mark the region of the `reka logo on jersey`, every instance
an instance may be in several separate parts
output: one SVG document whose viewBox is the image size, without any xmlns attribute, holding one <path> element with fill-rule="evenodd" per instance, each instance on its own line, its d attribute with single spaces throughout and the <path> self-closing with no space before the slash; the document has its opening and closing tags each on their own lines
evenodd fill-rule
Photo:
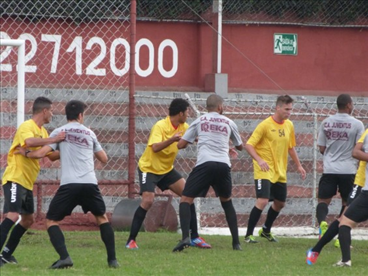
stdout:
<svg viewBox="0 0 368 276">
<path fill-rule="evenodd" d="M 271 132 L 275 132 L 277 130 L 273 129 L 272 128 Z"/>
</svg>

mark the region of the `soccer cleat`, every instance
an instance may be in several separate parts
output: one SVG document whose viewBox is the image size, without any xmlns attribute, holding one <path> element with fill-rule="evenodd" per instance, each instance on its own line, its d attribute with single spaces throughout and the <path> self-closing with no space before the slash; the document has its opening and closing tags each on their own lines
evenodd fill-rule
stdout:
<svg viewBox="0 0 368 276">
<path fill-rule="evenodd" d="M 12 254 L 10 257 L 6 258 L 5 256 L 1 256 L 1 260 L 4 264 L 8 263 L 9 264 L 18 264 L 17 260 L 16 259 Z"/>
<path fill-rule="evenodd" d="M 116 268 L 120 267 L 120 266 L 116 259 L 114 260 L 112 260 L 108 261 L 108 266 L 111 268 Z"/>
<path fill-rule="evenodd" d="M 348 262 L 344 262 L 341 260 L 332 266 L 337 267 L 350 267 L 352 266 L 351 261 L 352 260 L 346 261 Z"/>
<path fill-rule="evenodd" d="M 334 245 L 336 248 L 340 248 L 340 244 L 339 239 L 336 239 L 334 243 Z"/>
<path fill-rule="evenodd" d="M 137 249 L 139 248 L 135 241 L 134 240 L 130 240 L 126 245 L 125 247 L 128 249 Z"/>
<path fill-rule="evenodd" d="M 323 235 L 324 235 L 328 228 L 328 225 L 326 221 L 322 221 L 320 224 L 319 231 L 319 238 L 320 240 Z"/>
<path fill-rule="evenodd" d="M 250 236 L 245 236 L 245 242 L 248 243 L 258 243 L 258 242 L 254 237 L 253 235 L 248 235 Z"/>
<path fill-rule="evenodd" d="M 191 241 L 190 241 L 189 237 L 188 237 L 183 240 L 182 240 L 174 247 L 173 252 L 180 252 L 184 250 L 184 249 L 189 247 L 191 245 Z"/>
<path fill-rule="evenodd" d="M 274 237 L 272 233 L 267 233 L 263 231 L 263 228 L 261 228 L 258 233 L 260 237 L 266 238 L 268 241 L 273 242 L 278 242 L 278 240 Z"/>
<path fill-rule="evenodd" d="M 202 248 L 209 249 L 211 248 L 211 245 L 207 243 L 206 243 L 204 239 L 200 237 L 194 239 L 193 240 L 192 238 L 190 246 Z"/>
<path fill-rule="evenodd" d="M 312 250 L 308 250 L 307 255 L 306 262 L 308 265 L 312 265 L 315 264 L 319 255 L 319 253 L 317 252 L 313 252 Z"/>
<path fill-rule="evenodd" d="M 242 251 L 241 245 L 239 244 L 233 244 L 233 250 Z"/>
<path fill-rule="evenodd" d="M 53 263 L 52 266 L 48 267 L 51 269 L 62 269 L 70 267 L 74 266 L 73 265 L 73 263 L 69 255 L 67 258 L 63 260 L 59 260 Z"/>
</svg>

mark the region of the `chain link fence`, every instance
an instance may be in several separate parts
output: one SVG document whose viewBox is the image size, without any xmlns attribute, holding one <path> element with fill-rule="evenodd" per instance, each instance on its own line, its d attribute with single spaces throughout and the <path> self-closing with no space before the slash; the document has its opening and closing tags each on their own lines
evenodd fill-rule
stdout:
<svg viewBox="0 0 368 276">
<path fill-rule="evenodd" d="M 316 97 L 299 95 L 294 97 L 295 101 L 291 118 L 294 124 L 297 144 L 296 149 L 301 162 L 307 173 L 306 179 L 302 181 L 293 162 L 289 162 L 288 177 L 288 197 L 286 206 L 282 211 L 279 217 L 275 222 L 275 226 L 291 227 L 302 226 L 314 227 L 316 223 L 315 218 L 315 210 L 317 203 L 317 187 L 323 168 L 322 157 L 317 150 L 316 139 L 320 123 L 328 116 L 336 113 L 336 97 Z M 229 94 L 229 98 L 225 102 L 225 115 L 234 120 L 239 128 L 244 143 L 246 142 L 257 125 L 273 113 L 275 108 L 275 101 L 277 96 L 260 94 Z M 233 201 L 238 217 L 239 227 L 246 227 L 249 215 L 255 203 L 255 196 L 252 158 L 243 150 L 236 159 L 232 159 Z M 137 119 L 137 129 L 147 133 L 136 143 L 137 155 L 142 154 L 148 139 L 148 132 L 156 121 L 163 118 L 167 115 L 168 106 L 172 99 L 179 97 L 185 98 L 184 93 L 172 92 L 172 97 L 167 97 L 168 93 L 162 92 L 155 92 L 136 95 L 137 108 L 143 111 Z M 199 223 L 201 228 L 216 227 L 228 227 L 221 206 L 212 189 L 206 198 L 198 199 L 196 203 L 199 214 Z M 196 146 L 192 145 L 185 149 L 180 151 L 175 163 L 175 167 L 186 179 L 196 162 Z M 361 120 L 368 127 L 368 98 L 360 97 L 354 99 L 355 110 L 354 108 L 353 116 Z M 187 93 L 201 114 L 205 113 L 205 101 L 208 95 L 204 93 Z M 339 214 L 342 201 L 338 198 L 333 198 L 330 208 L 329 221 Z M 192 109 L 187 123 L 191 122 L 198 116 Z M 174 197 L 174 204 L 177 210 L 179 199 Z M 263 214 L 259 224 L 260 225 L 264 222 L 266 214 Z"/>
<path fill-rule="evenodd" d="M 1 17 L 0 39 L 21 39 L 26 41 L 25 58 L 26 85 L 25 96 L 25 119 L 30 119 L 33 100 L 39 96 L 46 96 L 54 102 L 54 114 L 52 122 L 45 126 L 49 132 L 66 123 L 64 107 L 70 99 L 83 100 L 87 105 L 85 124 L 94 130 L 110 158 L 106 165 L 96 163 L 96 173 L 110 214 L 118 201 L 116 197 L 128 197 L 128 157 L 129 71 L 130 1 L 45 1 L 1 1 L 0 7 Z M 1 46 L 0 70 L 1 74 L 1 110 L 0 147 L 1 165 L 0 174 L 3 174 L 6 164 L 6 156 L 16 130 L 17 104 L 17 48 Z M 60 166 L 58 161 L 53 163 L 42 159 L 40 172 L 35 189 L 38 219 L 42 219 L 58 186 Z M 77 213 L 82 211 L 78 208 Z"/>
<path fill-rule="evenodd" d="M 340 1 L 330 0 L 319 1 L 311 0 L 298 0 L 294 1 L 282 0 L 222 0 L 222 11 L 223 23 L 240 24 L 273 24 L 319 26 L 342 27 L 368 27 L 368 1 L 363 1 L 339 0 Z M 143 0 L 137 2 L 137 12 L 138 20 L 160 21 L 164 20 L 173 21 L 181 21 L 212 22 L 212 15 L 213 3 L 218 4 L 219 0 L 194 0 L 190 1 L 180 0 L 169 0 L 161 1 Z"/>
</svg>

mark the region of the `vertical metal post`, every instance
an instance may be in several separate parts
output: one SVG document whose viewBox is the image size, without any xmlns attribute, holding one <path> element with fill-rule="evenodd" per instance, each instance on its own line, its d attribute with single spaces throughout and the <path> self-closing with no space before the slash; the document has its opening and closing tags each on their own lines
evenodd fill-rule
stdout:
<svg viewBox="0 0 368 276">
<path fill-rule="evenodd" d="M 212 60 L 213 58 L 212 67 L 212 73 L 221 73 L 221 63 L 222 41 L 222 0 L 213 0 L 212 18 L 213 32 L 213 43 Z"/>
<path fill-rule="evenodd" d="M 313 134 L 313 175 L 312 198 L 313 202 L 312 209 L 312 227 L 314 227 L 316 222 L 315 213 L 316 213 L 317 201 L 317 192 L 316 194 L 317 186 L 317 147 L 318 123 L 318 116 L 314 111 L 313 114 L 313 127 L 314 125 Z"/>
<path fill-rule="evenodd" d="M 129 130 L 128 137 L 129 148 L 128 161 L 128 179 L 129 183 L 128 190 L 128 198 L 134 198 L 134 194 L 135 170 L 136 166 L 135 155 L 135 140 L 134 142 L 135 134 L 135 101 L 134 97 L 135 91 L 135 56 L 136 34 L 136 0 L 131 0 L 130 14 L 131 18 L 130 33 L 130 61 L 129 84 L 129 117 L 128 126 Z"/>
</svg>

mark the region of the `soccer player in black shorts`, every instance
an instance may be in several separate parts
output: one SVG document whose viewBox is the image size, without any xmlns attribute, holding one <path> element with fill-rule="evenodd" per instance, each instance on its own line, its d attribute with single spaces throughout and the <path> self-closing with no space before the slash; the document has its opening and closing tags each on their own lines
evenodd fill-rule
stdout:
<svg viewBox="0 0 368 276">
<path fill-rule="evenodd" d="M 91 212 L 94 216 L 99 227 L 101 238 L 105 245 L 107 253 L 107 262 L 109 267 L 114 268 L 119 267 L 115 254 L 115 243 L 114 232 L 110 224 L 106 215 L 106 207 L 99 189 L 94 167 L 94 160 L 95 156 L 101 163 L 107 163 L 108 157 L 98 141 L 95 133 L 90 129 L 83 125 L 84 119 L 84 112 L 87 107 L 82 101 L 72 100 L 66 104 L 65 111 L 68 123 L 54 130 L 49 136 L 56 136 L 61 132 L 66 132 L 65 141 L 45 146 L 38 150 L 27 153 L 27 157 L 32 158 L 40 158 L 52 151 L 59 150 L 60 154 L 61 172 L 60 186 L 50 204 L 46 217 L 46 224 L 51 243 L 56 251 L 59 255 L 59 259 L 50 266 L 50 269 L 59 269 L 73 266 L 73 262 L 67 250 L 64 236 L 59 226 L 59 222 L 63 220 L 66 216 L 70 215 L 76 206 L 80 205 L 84 213 Z M 25 149 L 18 149 L 20 154 L 26 155 Z"/>
<path fill-rule="evenodd" d="M 52 114 L 52 101 L 44 97 L 39 97 L 34 100 L 32 111 L 32 118 L 22 123 L 19 127 L 15 135 L 7 157 L 7 166 L 3 175 L 2 180 L 4 195 L 4 211 L 5 217 L 0 226 L 0 251 L 3 247 L 2 255 L 0 257 L 0 267 L 7 263 L 11 263 L 16 264 L 17 262 L 13 254 L 21 239 L 25 232 L 30 228 L 34 221 L 33 186 L 40 170 L 39 161 L 26 158 L 20 155 L 14 154 L 17 147 L 29 147 L 36 149 L 44 145 L 61 141 L 65 138 L 65 133 L 62 133 L 58 136 L 49 138 L 46 129 L 42 126 L 51 122 Z M 51 161 L 59 158 L 58 153 L 56 152 L 48 156 Z M 4 246 L 6 240 L 11 229 L 11 233 L 6 245 Z M 21 215 L 20 222 L 14 226 L 20 215 Z"/>
<path fill-rule="evenodd" d="M 206 102 L 208 113 L 201 116 L 193 122 L 177 145 L 179 149 L 185 148 L 189 143 L 193 143 L 198 137 L 198 144 L 197 163 L 189 176 L 180 201 L 179 210 L 180 222 L 182 233 L 182 239 L 173 250 L 174 252 L 181 251 L 190 245 L 189 232 L 189 228 L 191 217 L 190 206 L 193 202 L 195 197 L 201 197 L 205 196 L 210 186 L 212 186 L 216 194 L 220 199 L 221 204 L 225 212 L 227 222 L 229 226 L 232 237 L 232 245 L 234 250 L 241 250 L 239 241 L 237 220 L 236 213 L 231 198 L 232 188 L 230 155 L 236 151 L 229 149 L 229 138 L 237 150 L 241 151 L 243 147 L 241 138 L 236 124 L 228 118 L 222 115 L 223 111 L 223 100 L 220 96 L 212 94 L 208 97 Z"/>
</svg>

